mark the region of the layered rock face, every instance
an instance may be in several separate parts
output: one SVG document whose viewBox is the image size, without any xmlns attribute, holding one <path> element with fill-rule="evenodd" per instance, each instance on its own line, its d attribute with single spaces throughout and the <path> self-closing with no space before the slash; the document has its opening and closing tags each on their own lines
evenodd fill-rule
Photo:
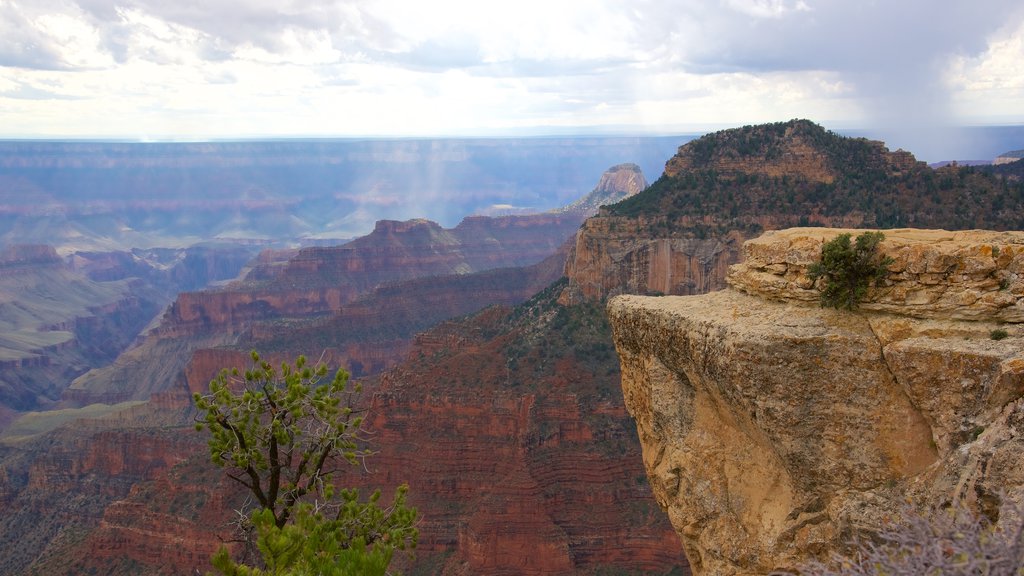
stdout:
<svg viewBox="0 0 1024 576">
<path fill-rule="evenodd" d="M 746 234 L 741 231 L 733 231 L 720 238 L 665 237 L 653 238 L 646 234 L 647 222 L 603 217 L 598 216 L 587 220 L 577 235 L 573 251 L 566 265 L 565 275 L 572 280 L 563 300 L 567 303 L 602 299 L 618 293 L 661 294 L 699 294 L 722 288 L 728 267 L 739 260 L 739 251 Z"/>
<path fill-rule="evenodd" d="M 415 332 L 447 318 L 476 311 L 490 304 L 517 304 L 559 277 L 568 239 L 580 220 L 579 215 L 539 215 L 502 218 L 471 217 L 451 231 L 425 220 L 379 223 L 374 233 L 339 247 L 302 249 L 292 254 L 283 265 L 267 266 L 274 256 L 264 254 L 251 269 L 258 279 L 246 278 L 216 289 L 181 293 L 140 345 L 120 356 L 114 363 L 79 376 L 63 394 L 63 400 L 72 405 L 142 399 L 171 386 L 193 352 L 206 347 L 237 346 L 267 350 L 293 350 L 296 346 L 308 353 L 341 349 L 340 361 L 359 375 L 379 371 L 400 361 Z"/>
<path fill-rule="evenodd" d="M 112 550 L 75 550 L 106 514 L 108 505 L 129 495 L 140 483 L 158 478 L 202 447 L 195 441 L 186 397 L 184 402 L 160 401 L 135 407 L 98 420 L 84 420 L 18 446 L 0 446 L 0 502 L 6 511 L 0 526 L 0 547 L 5 551 L 0 562 L 0 572 L 7 574 L 89 574 L 83 569 L 57 569 L 58 565 L 112 555 Z M 178 529 L 179 523 L 168 523 L 161 541 L 169 540 L 167 534 L 177 534 L 177 548 L 185 541 Z M 150 519 L 138 519 L 134 532 L 142 543 L 146 540 L 144 524 Z M 207 529 L 205 538 L 190 542 L 189 546 L 199 549 L 216 536 Z M 98 573 L 114 573 L 100 561 Z M 164 503 L 168 506 L 175 496 L 164 493 Z M 136 568 L 132 573 L 153 573 Z M 34 561 L 42 566 L 30 568 Z"/>
<path fill-rule="evenodd" d="M 535 215 L 503 218 L 469 217 L 453 229 L 445 229 L 436 223 L 420 219 L 403 222 L 379 221 L 372 233 L 341 246 L 304 248 L 290 255 L 285 263 L 272 266 L 263 265 L 273 257 L 265 254 L 252 270 L 253 276 L 220 289 L 181 294 L 168 312 L 161 330 L 166 336 L 216 330 L 233 334 L 245 329 L 254 320 L 287 316 L 305 316 L 336 313 L 346 304 L 384 284 L 431 276 L 473 273 L 497 268 L 527 266 L 538 263 L 558 251 L 583 219 L 578 215 Z"/>
<path fill-rule="evenodd" d="M 557 289 L 550 289 L 514 310 L 491 308 L 467 320 L 444 323 L 419 336 L 407 361 L 366 385 L 373 393 L 368 426 L 378 434 L 380 450 L 369 465 L 376 475 L 360 480 L 370 486 L 408 481 L 411 501 L 421 511 L 420 542 L 410 574 L 558 575 L 619 573 L 688 574 L 676 537 L 657 510 L 644 477 L 630 422 L 619 394 L 614 355 L 607 343 L 608 328 L 597 305 L 563 308 L 553 304 Z"/>
<path fill-rule="evenodd" d="M 886 285 L 872 291 L 858 313 L 819 308 L 806 267 L 819 256 L 822 243 L 840 231 L 798 228 L 767 235 L 745 245 L 746 261 L 730 270 L 730 289 L 701 296 L 664 298 L 619 296 L 608 307 L 621 360 L 626 404 L 636 421 L 651 485 L 681 538 L 695 574 L 762 574 L 841 550 L 852 536 L 875 530 L 909 495 L 919 504 L 941 505 L 960 500 L 995 519 L 1003 496 L 1020 503 L 1024 497 L 1024 330 L 1019 316 L 1024 289 L 1024 233 L 889 231 L 880 249 L 894 259 Z"/>
</svg>

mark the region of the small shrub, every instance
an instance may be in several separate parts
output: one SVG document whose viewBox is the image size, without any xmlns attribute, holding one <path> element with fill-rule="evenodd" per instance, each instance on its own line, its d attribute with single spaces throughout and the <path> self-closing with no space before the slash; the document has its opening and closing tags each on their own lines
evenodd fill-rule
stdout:
<svg viewBox="0 0 1024 576">
<path fill-rule="evenodd" d="M 1004 329 L 995 329 L 990 332 L 990 338 L 997 341 L 1008 337 L 1008 332 Z"/>
<path fill-rule="evenodd" d="M 878 256 L 878 245 L 884 238 L 884 233 L 875 231 L 862 233 L 851 244 L 851 235 L 847 233 L 842 234 L 822 245 L 821 260 L 810 267 L 809 276 L 812 280 L 823 279 L 824 283 L 821 292 L 821 306 L 851 310 L 855 309 L 866 294 L 869 287 L 873 282 L 877 286 L 886 276 L 888 266 L 894 261 L 890 258 Z"/>
</svg>

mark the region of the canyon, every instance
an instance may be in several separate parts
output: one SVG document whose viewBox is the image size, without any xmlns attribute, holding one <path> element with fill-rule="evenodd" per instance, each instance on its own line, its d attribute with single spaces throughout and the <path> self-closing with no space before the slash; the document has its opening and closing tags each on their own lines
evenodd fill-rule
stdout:
<svg viewBox="0 0 1024 576">
<path fill-rule="evenodd" d="M 367 234 L 377 221 L 425 218 L 450 229 L 467 215 L 540 213 L 578 200 L 606 168 L 630 159 L 649 173 L 656 173 L 680 141 L 680 137 L 569 137 L 561 138 L 443 139 L 321 139 L 266 141 L 167 143 L 0 141 L 0 244 L 51 244 L 64 256 L 74 252 L 186 247 L 209 242 L 247 242 L 268 247 L 337 244 Z"/>
<path fill-rule="evenodd" d="M 694 574 L 750 575 L 796 569 L 810 558 L 822 559 L 881 527 L 908 498 L 922 508 L 963 504 L 996 521 L 1001 508 L 1024 502 L 1024 474 L 1019 464 L 1024 452 L 1024 329 L 1024 232 L 887 230 L 879 252 L 892 259 L 884 285 L 872 288 L 857 312 L 821 308 L 807 268 L 819 259 L 822 244 L 845 230 L 798 228 L 768 233 L 745 244 L 743 263 L 733 266 L 727 278 L 729 288 L 706 295 L 662 298 L 623 295 L 610 300 L 608 308 L 621 361 L 624 398 L 636 422 L 652 489 L 678 531 Z"/>
<path fill-rule="evenodd" d="M 263 255 L 250 265 L 245 278 L 215 289 L 182 295 L 145 339 L 108 368 L 92 371 L 65 392 L 64 402 L 77 407 L 92 402 L 121 402 L 121 410 L 1 446 L 5 504 L 22 511 L 0 526 L 0 547 L 30 540 L 44 553 L 19 551 L 5 560 L 4 571 L 30 574 L 133 573 L 182 574 L 208 569 L 209 554 L 231 531 L 224 523 L 241 504 L 238 491 L 209 467 L 202 436 L 192 432 L 190 392 L 204 390 L 211 377 L 224 366 L 245 366 L 245 350 L 256 345 L 277 360 L 324 345 L 317 357 L 370 375 L 363 380 L 377 451 L 366 472 L 353 471 L 339 480 L 346 485 L 389 490 L 406 481 L 423 518 L 419 548 L 413 560 L 402 559 L 407 574 L 508 574 L 687 573 L 677 538 L 654 504 L 640 464 L 638 444 L 618 394 L 618 374 L 602 311 L 594 306 L 558 313 L 557 298 L 568 239 L 603 194 L 624 195 L 646 187 L 637 167 L 613 168 L 584 202 L 556 213 L 522 217 L 472 218 L 453 231 L 425 221 L 381 222 L 369 237 L 338 248 L 317 247 Z M 92 493 L 88 507 L 78 498 L 62 499 L 46 489 L 58 485 L 63 493 Z M 548 343 L 541 358 L 524 341 Z M 461 320 L 445 320 L 490 305 L 486 310 Z M 512 266 L 538 259 L 546 251 L 549 257 L 525 267 Z M 541 292 L 541 301 L 519 304 Z"/>
<path fill-rule="evenodd" d="M 604 300 L 616 294 L 697 294 L 725 287 L 729 267 L 743 258 L 743 243 L 767 230 L 805 224 L 854 227 L 903 225 L 1021 230 L 1022 185 L 1011 164 L 991 170 L 954 166 L 933 170 L 904 152 L 889 152 L 882 143 L 839 137 L 805 120 L 713 133 L 680 147 L 657 182 L 647 187 L 637 168 L 622 164 L 604 173 L 598 186 L 620 195 L 586 200 L 532 216 L 471 217 L 450 228 L 422 219 L 380 221 L 369 235 L 346 245 L 266 250 L 233 282 L 183 293 L 146 334 L 113 363 L 82 375 L 59 399 L 68 416 L 21 429 L 30 433 L 0 444 L 0 502 L 18 513 L 0 523 L 0 549 L 8 551 L 0 571 L 19 574 L 186 574 L 207 569 L 209 554 L 231 531 L 224 523 L 242 503 L 239 494 L 208 462 L 202 437 L 193 433 L 189 392 L 202 391 L 219 368 L 245 365 L 247 349 L 256 347 L 278 362 L 302 353 L 348 368 L 361 379 L 379 449 L 366 470 L 352 470 L 338 481 L 365 489 L 410 483 L 410 503 L 421 510 L 420 546 L 414 558 L 397 560 L 409 574 L 687 574 L 692 534 L 677 534 L 672 525 L 682 514 L 658 498 L 670 481 L 645 469 L 637 426 L 631 419 L 633 388 L 625 399 Z M 818 509 L 808 504 L 799 538 L 812 542 Z M 774 262 L 763 269 L 785 282 L 788 272 Z M 918 302 L 926 297 L 907 289 L 903 301 Z M 972 290 L 991 290 L 991 280 L 980 281 Z M 95 401 L 107 412 L 86 416 Z"/>
<path fill-rule="evenodd" d="M 67 384 L 88 370 L 108 364 L 132 344 L 135 338 L 175 295 L 177 290 L 191 288 L 234 276 L 254 252 L 248 247 L 231 245 L 135 253 L 127 252 L 83 252 L 64 258 L 50 245 L 13 245 L 0 250 L 0 430 L 19 411 L 56 407 Z"/>
<path fill-rule="evenodd" d="M 205 348 L 258 346 L 269 351 L 317 346 L 316 354 L 322 352 L 361 375 L 392 366 L 402 358 L 416 332 L 451 317 L 474 312 L 490 304 L 514 304 L 526 299 L 560 276 L 564 245 L 588 214 L 584 209 L 556 213 L 497 217 L 470 216 L 450 230 L 428 220 L 379 221 L 370 234 L 339 246 L 264 251 L 238 280 L 211 289 L 181 293 L 143 340 L 112 363 L 77 377 L 61 396 L 67 405 L 82 406 L 97 402 L 108 404 L 146 398 L 173 385 L 192 352 Z M 606 177 L 585 197 L 595 201 L 618 194 L 617 185 L 640 187 L 645 181 L 634 165 L 626 179 Z"/>
</svg>

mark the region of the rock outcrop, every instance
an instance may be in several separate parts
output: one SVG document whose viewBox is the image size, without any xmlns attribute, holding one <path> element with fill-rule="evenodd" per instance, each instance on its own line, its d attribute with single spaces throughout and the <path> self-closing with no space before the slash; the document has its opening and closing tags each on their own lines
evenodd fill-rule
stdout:
<svg viewBox="0 0 1024 576">
<path fill-rule="evenodd" d="M 647 188 L 648 184 L 639 166 L 630 163 L 615 166 L 605 171 L 594 190 L 589 194 L 566 206 L 552 211 L 554 213 L 574 213 L 588 217 L 596 214 L 601 206 L 615 203 L 632 196 Z"/>
<path fill-rule="evenodd" d="M 908 496 L 920 504 L 941 505 L 960 500 L 995 518 L 1003 496 L 1019 503 L 1024 497 L 1024 328 L 1020 314 L 1024 289 L 1024 233 L 890 230 L 880 249 L 894 259 L 886 285 L 872 291 L 857 313 L 820 308 L 806 270 L 835 230 L 797 229 L 769 234 L 745 245 L 746 260 L 730 270 L 730 289 L 701 296 L 658 298 L 622 295 L 610 301 L 608 308 L 622 365 L 625 401 L 637 424 L 647 470 L 654 492 L 679 534 L 695 574 L 760 575 L 839 550 L 854 536 L 874 530 Z"/>
<path fill-rule="evenodd" d="M 982 320 L 1017 323 L 1024 322 L 1024 234 L 1017 232 L 999 232 L 896 229 L 885 231 L 884 251 L 892 260 L 884 285 L 873 291 L 869 299 L 860 305 L 860 309 L 926 319 Z M 745 261 L 730 272 L 729 283 L 735 289 L 774 300 L 817 302 L 820 295 L 807 275 L 808 267 L 819 260 L 823 242 L 839 233 L 858 234 L 858 230 L 812 229 L 791 229 L 767 233 L 746 243 L 744 247 Z"/>
<path fill-rule="evenodd" d="M 698 294 L 722 288 L 728 267 L 739 260 L 740 245 L 747 236 L 743 231 L 732 231 L 720 237 L 708 238 L 653 236 L 647 232 L 648 224 L 647 220 L 632 220 L 597 216 L 586 221 L 577 235 L 573 250 L 566 264 L 565 274 L 571 280 L 562 300 L 567 303 L 601 299 L 619 293 L 652 294 Z"/>
</svg>

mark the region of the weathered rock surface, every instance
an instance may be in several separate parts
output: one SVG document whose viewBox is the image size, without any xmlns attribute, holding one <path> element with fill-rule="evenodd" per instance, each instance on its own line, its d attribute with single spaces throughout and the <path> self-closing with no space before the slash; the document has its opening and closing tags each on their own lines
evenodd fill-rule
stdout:
<svg viewBox="0 0 1024 576">
<path fill-rule="evenodd" d="M 989 514 L 998 509 L 1000 492 L 1019 502 L 1024 496 L 1024 329 L 1012 303 L 1002 306 L 986 305 L 985 293 L 1020 295 L 1020 234 L 890 230 L 881 249 L 894 258 L 892 283 L 871 293 L 859 313 L 821 309 L 803 274 L 823 241 L 838 231 L 790 230 L 768 235 L 747 244 L 748 260 L 731 271 L 734 288 L 701 296 L 657 298 L 637 296 L 616 296 L 608 308 L 621 361 L 625 401 L 637 424 L 652 489 L 678 532 L 695 574 L 763 574 L 839 550 L 852 535 L 878 528 L 883 518 L 910 495 L 917 503 L 942 504 L 960 498 Z M 903 294 L 919 290 L 939 294 L 929 309 L 906 302 Z M 944 304 L 958 292 L 986 292 L 959 307 Z M 998 328 L 1007 331 L 1006 339 L 992 339 L 989 333 Z"/>
<path fill-rule="evenodd" d="M 647 231 L 649 221 L 599 216 L 595 216 L 584 223 L 576 237 L 574 247 L 566 264 L 565 275 L 571 279 L 564 298 L 565 303 L 602 299 L 618 293 L 657 294 L 698 294 L 722 288 L 729 265 L 738 261 L 740 248 L 746 236 L 743 232 L 733 231 L 719 238 L 666 237 L 652 237 Z"/>
<path fill-rule="evenodd" d="M 1024 232 L 1003 232 L 896 229 L 886 231 L 881 250 L 893 260 L 883 286 L 873 291 L 861 305 L 861 309 L 929 319 L 989 320 L 1020 323 L 1024 320 Z M 807 275 L 809 266 L 820 258 L 822 244 L 840 233 L 855 235 L 864 231 L 815 228 L 798 228 L 767 233 L 744 244 L 744 261 L 731 270 L 728 281 L 733 288 L 770 299 L 817 302 L 820 294 Z"/>
</svg>

